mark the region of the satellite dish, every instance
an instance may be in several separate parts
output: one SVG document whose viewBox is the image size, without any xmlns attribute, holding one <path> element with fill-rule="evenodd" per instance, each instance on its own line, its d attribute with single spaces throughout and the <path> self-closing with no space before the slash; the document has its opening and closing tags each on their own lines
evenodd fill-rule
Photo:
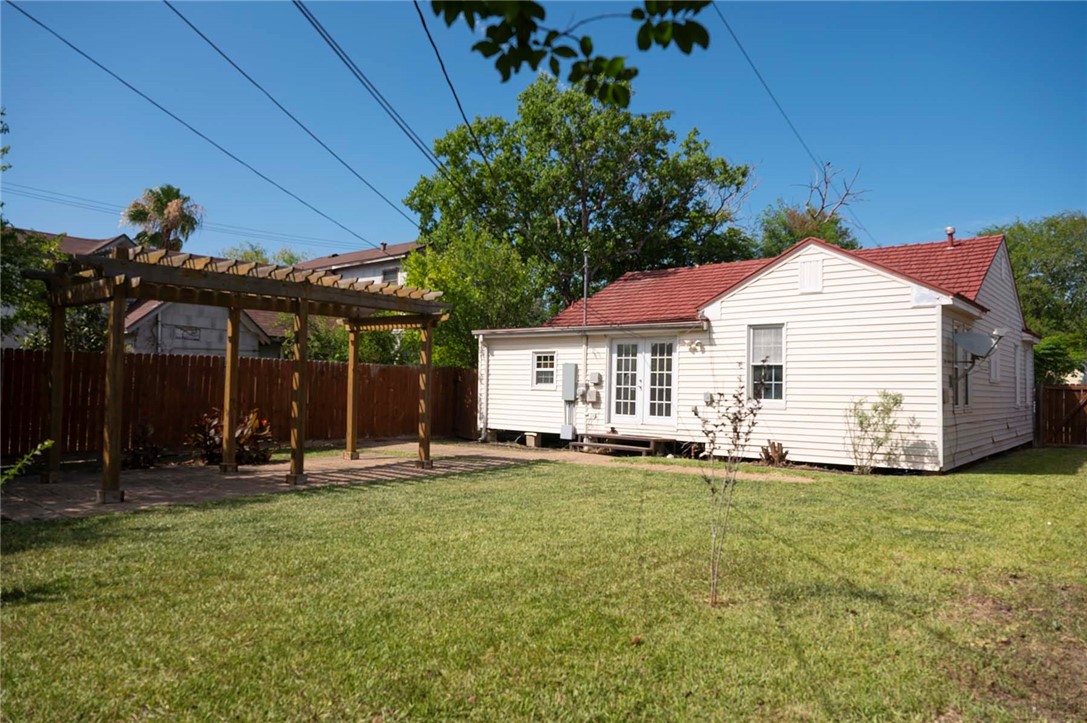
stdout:
<svg viewBox="0 0 1087 723">
<path fill-rule="evenodd" d="M 983 358 L 989 355 L 995 345 L 993 338 L 987 334 L 976 332 L 962 332 L 953 334 L 953 342 L 958 346 L 974 356 Z"/>
</svg>

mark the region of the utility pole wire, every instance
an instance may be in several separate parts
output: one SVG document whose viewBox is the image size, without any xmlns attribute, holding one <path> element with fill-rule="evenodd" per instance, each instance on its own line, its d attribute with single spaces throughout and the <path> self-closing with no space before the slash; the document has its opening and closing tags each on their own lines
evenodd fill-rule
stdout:
<svg viewBox="0 0 1087 723">
<path fill-rule="evenodd" d="M 711 5 L 766 92 L 804 150 L 820 172 L 825 172 L 826 165 L 812 150 L 788 115 L 731 26 L 716 3 L 711 1 Z M 879 244 L 868 230 L 859 220 L 851 207 L 845 207 L 855 223 L 878 246 Z"/>
<path fill-rule="evenodd" d="M 342 62 L 400 129 L 435 168 L 444 169 L 444 165 L 436 158 L 427 145 L 401 116 L 392 105 L 352 60 L 306 6 L 299 0 L 292 0 L 295 6 Z"/>
<path fill-rule="evenodd" d="M 423 29 L 436 57 L 446 82 L 453 96 L 461 117 L 470 136 L 494 180 L 493 171 L 489 160 L 483 149 L 481 142 L 475 133 L 469 120 L 437 46 L 429 30 L 425 17 L 417 0 L 412 0 Z"/>
<path fill-rule="evenodd" d="M 197 27 L 168 0 L 163 0 L 164 4 L 172 11 L 191 29 L 247 80 L 260 91 L 281 111 L 360 181 L 379 197 L 391 208 L 402 216 L 418 230 L 418 223 L 409 216 L 397 205 L 387 197 L 326 144 L 312 131 L 294 115 L 289 111 L 259 83 L 254 79 L 232 59 L 225 52 Z"/>
<path fill-rule="evenodd" d="M 377 248 L 377 245 L 334 219 L 258 170 L 228 150 L 163 106 L 93 58 L 41 21 L 36 18 L 11 0 L 4 0 L 12 7 L 88 61 L 103 71 L 193 133 L 256 175 L 319 215 L 353 236 L 370 246 Z"/>
</svg>

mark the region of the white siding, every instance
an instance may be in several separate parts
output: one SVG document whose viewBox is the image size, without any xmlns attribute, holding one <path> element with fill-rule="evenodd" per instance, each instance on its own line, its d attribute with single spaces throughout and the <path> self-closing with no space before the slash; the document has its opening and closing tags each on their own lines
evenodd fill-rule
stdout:
<svg viewBox="0 0 1087 723">
<path fill-rule="evenodd" d="M 873 401 L 881 390 L 903 393 L 904 403 L 898 416 L 900 432 L 898 459 L 880 460 L 876 463 L 929 471 L 939 468 L 940 402 L 939 352 L 935 333 L 939 318 L 938 300 L 915 305 L 913 285 L 830 251 L 812 245 L 705 309 L 712 326 L 705 354 L 688 354 L 681 365 L 680 427 L 683 438 L 698 439 L 701 427 L 689 410 L 694 405 L 702 406 L 705 391 L 731 392 L 740 380 L 747 385 L 748 328 L 752 325 L 780 324 L 784 325 L 784 400 L 765 402 L 753 439 L 756 448 L 770 440 L 783 443 L 792 461 L 852 465 L 845 432 L 845 413 L 851 401 L 864 396 Z M 822 258 L 822 292 L 800 294 L 798 282 L 801 262 Z"/>
<path fill-rule="evenodd" d="M 990 310 L 982 318 L 969 324 L 969 330 L 989 334 L 997 328 L 1009 331 L 992 354 L 999 359 L 999 380 L 990 380 L 990 360 L 978 362 L 970 376 L 970 404 L 963 408 L 953 407 L 949 393 L 944 398 L 944 469 L 950 469 L 991 454 L 1030 442 L 1033 437 L 1033 345 L 1023 341 L 1021 331 L 1024 325 L 1016 294 L 1006 249 L 1002 244 L 977 297 L 977 301 Z M 959 318 L 949 312 L 943 315 L 943 337 L 944 378 L 949 380 L 954 350 L 951 340 L 952 326 Z M 1021 387 L 1021 396 L 1017 400 L 1017 390 Z"/>
<path fill-rule="evenodd" d="M 587 372 L 600 372 L 604 378 L 599 405 L 578 404 L 578 432 L 606 430 L 702 442 L 701 425 L 690 409 L 703 406 L 705 392 L 731 392 L 738 383 L 746 385 L 748 327 L 761 324 L 784 324 L 785 399 L 766 403 L 753 439 L 753 455 L 768 438 L 785 444 L 791 461 L 851 465 L 845 437 L 845 411 L 851 400 L 862 396 L 874 399 L 880 389 L 901 392 L 905 398 L 900 416 L 901 441 L 897 467 L 932 470 L 941 468 L 941 429 L 940 300 L 936 294 L 923 304 L 915 303 L 915 286 L 818 247 L 810 247 L 706 308 L 710 330 L 621 332 L 589 337 Z M 527 338 L 487 337 L 488 354 L 481 355 L 481 412 L 485 403 L 489 428 L 556 433 L 564 420 L 560 383 L 553 392 L 531 389 L 532 351 L 555 351 L 560 371 L 562 363 L 582 363 L 582 336 L 573 335 Z M 609 407 L 611 388 L 609 353 L 613 341 L 638 339 L 674 339 L 676 343 L 676 420 L 670 424 L 649 426 L 615 420 Z M 822 291 L 800 293 L 799 262 L 821 259 Z"/>
</svg>

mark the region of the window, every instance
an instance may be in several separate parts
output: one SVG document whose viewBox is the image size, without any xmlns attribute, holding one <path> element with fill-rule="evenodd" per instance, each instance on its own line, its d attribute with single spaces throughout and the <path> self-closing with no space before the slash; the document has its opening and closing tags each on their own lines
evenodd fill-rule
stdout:
<svg viewBox="0 0 1087 723">
<path fill-rule="evenodd" d="M 783 325 L 750 327 L 749 354 L 749 394 L 753 397 L 768 400 L 783 400 L 784 387 Z"/>
<path fill-rule="evenodd" d="M 799 262 L 799 289 L 800 293 L 818 293 L 822 291 L 822 258 L 804 259 Z"/>
<path fill-rule="evenodd" d="M 655 342 L 650 344 L 650 367 L 649 404 L 648 413 L 650 417 L 663 417 L 668 418 L 672 416 L 673 364 L 674 342 Z"/>
<path fill-rule="evenodd" d="M 618 340 L 613 343 L 611 360 L 612 416 L 628 423 L 654 424 L 659 425 L 673 421 L 675 410 L 675 393 L 674 389 L 677 341 L 673 339 Z"/>
<path fill-rule="evenodd" d="M 614 397 L 615 401 L 614 414 L 622 416 L 635 416 L 637 411 L 637 392 L 638 358 L 639 343 L 620 343 L 615 345 L 615 358 Z"/>
<path fill-rule="evenodd" d="M 396 266 L 389 267 L 382 270 L 382 282 L 387 283 L 391 283 L 395 284 L 399 282 L 400 267 Z"/>
<path fill-rule="evenodd" d="M 533 387 L 553 387 L 555 383 L 555 352 L 533 352 Z"/>
<path fill-rule="evenodd" d="M 193 341 L 199 341 L 201 338 L 201 330 L 199 327 L 183 326 L 175 326 L 174 331 L 174 337 L 176 340 Z"/>
</svg>

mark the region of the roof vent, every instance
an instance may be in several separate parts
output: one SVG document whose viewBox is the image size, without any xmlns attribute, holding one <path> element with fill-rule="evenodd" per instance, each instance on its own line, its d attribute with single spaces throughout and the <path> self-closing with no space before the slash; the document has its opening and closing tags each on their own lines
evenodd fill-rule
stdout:
<svg viewBox="0 0 1087 723">
<path fill-rule="evenodd" d="M 956 230 L 954 226 L 949 226 L 945 228 L 945 232 L 947 235 L 947 247 L 953 247 L 956 245 L 954 235 Z"/>
<path fill-rule="evenodd" d="M 383 252 L 387 250 L 387 242 L 383 241 L 380 243 L 381 249 Z"/>
</svg>

